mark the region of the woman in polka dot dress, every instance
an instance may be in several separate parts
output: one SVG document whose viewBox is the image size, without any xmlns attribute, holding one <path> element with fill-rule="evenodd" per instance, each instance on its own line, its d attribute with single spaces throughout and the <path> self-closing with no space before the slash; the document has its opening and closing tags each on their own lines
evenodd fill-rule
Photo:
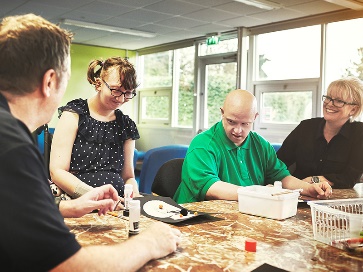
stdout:
<svg viewBox="0 0 363 272">
<path fill-rule="evenodd" d="M 133 185 L 133 196 L 139 196 L 138 186 L 134 174 L 133 159 L 135 144 L 135 140 L 140 137 L 135 123 L 128 116 L 123 114 L 119 107 L 133 98 L 136 94 L 135 90 L 137 86 L 135 68 L 125 58 L 113 57 L 104 61 L 98 60 L 91 61 L 88 68 L 87 76 L 89 83 L 95 86 L 96 94 L 88 99 L 76 99 L 67 103 L 67 105 L 59 108 L 59 121 L 56 127 L 52 143 L 50 161 L 50 171 L 52 181 L 71 197 L 76 198 L 88 191 L 93 187 L 109 184 L 113 185 L 121 197 L 123 197 L 124 184 L 129 183 Z"/>
</svg>

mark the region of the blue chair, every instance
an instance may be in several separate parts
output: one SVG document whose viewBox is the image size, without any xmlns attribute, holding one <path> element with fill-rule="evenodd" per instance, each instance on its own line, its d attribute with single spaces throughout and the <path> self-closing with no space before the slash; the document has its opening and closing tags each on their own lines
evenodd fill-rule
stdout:
<svg viewBox="0 0 363 272">
<path fill-rule="evenodd" d="M 134 152 L 134 157 L 133 161 L 134 169 L 136 169 L 137 162 L 138 158 L 138 151 L 135 147 Z"/>
<path fill-rule="evenodd" d="M 139 183 L 139 192 L 147 194 L 151 194 L 151 187 L 157 172 L 162 165 L 166 162 L 173 159 L 178 158 L 185 158 L 188 147 L 187 145 L 166 145 L 168 146 L 163 146 L 151 149 L 145 152 L 145 157 L 144 155 L 143 163 L 141 169 Z"/>
<path fill-rule="evenodd" d="M 44 157 L 44 163 L 49 176 L 49 162 L 51 145 L 52 139 L 54 132 L 55 128 L 50 128 L 49 129 L 48 124 L 45 124 L 37 129 L 37 130 L 33 132 L 33 137 L 34 137 L 37 144 L 40 152 Z"/>
<path fill-rule="evenodd" d="M 134 166 L 134 170 L 135 178 L 137 182 L 137 184 L 139 184 L 140 178 L 140 168 L 138 167 L 138 163 L 142 164 L 143 158 L 144 160 L 145 153 L 144 151 L 140 151 L 135 148 L 134 153 L 134 162 L 133 160 Z"/>
<path fill-rule="evenodd" d="M 281 143 L 271 143 L 271 144 L 275 150 L 276 153 L 280 148 L 282 145 Z"/>
<path fill-rule="evenodd" d="M 35 140 L 38 146 L 39 150 L 42 155 L 50 150 L 52 136 L 54 133 L 55 128 L 51 128 L 46 124 L 37 129 L 37 130 L 33 132 L 34 137 L 35 135 Z"/>
</svg>

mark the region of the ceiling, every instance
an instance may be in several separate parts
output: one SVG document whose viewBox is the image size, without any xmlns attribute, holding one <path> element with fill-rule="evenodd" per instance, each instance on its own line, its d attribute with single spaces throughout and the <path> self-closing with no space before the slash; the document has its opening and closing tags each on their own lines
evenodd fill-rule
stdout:
<svg viewBox="0 0 363 272">
<path fill-rule="evenodd" d="M 234 30 L 238 27 L 252 27 L 282 21 L 346 9 L 348 8 L 331 2 L 340 1 L 358 1 L 360 0 L 272 0 L 282 5 L 279 9 L 267 10 L 244 4 L 231 0 L 75 0 L 1 0 L 0 7 L 0 18 L 10 15 L 33 13 L 40 15 L 54 23 L 60 23 L 62 27 L 66 28 L 75 33 L 74 43 L 125 49 L 135 50 L 183 40 L 203 37 L 210 33 L 221 33 Z M 156 37 L 146 38 L 136 36 L 77 27 L 61 23 L 65 19 L 77 20 L 155 33 Z"/>
</svg>

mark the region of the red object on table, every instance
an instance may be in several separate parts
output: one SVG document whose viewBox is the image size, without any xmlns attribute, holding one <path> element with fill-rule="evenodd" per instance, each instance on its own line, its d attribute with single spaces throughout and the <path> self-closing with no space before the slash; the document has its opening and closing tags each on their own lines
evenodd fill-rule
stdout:
<svg viewBox="0 0 363 272">
<path fill-rule="evenodd" d="M 249 238 L 248 237 L 245 241 L 245 250 L 251 252 L 256 252 L 257 241 L 253 239 Z"/>
</svg>

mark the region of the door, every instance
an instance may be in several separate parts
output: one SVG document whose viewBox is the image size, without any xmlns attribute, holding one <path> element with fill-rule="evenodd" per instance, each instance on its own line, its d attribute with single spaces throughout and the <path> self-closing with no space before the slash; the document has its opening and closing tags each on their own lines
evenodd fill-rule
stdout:
<svg viewBox="0 0 363 272">
<path fill-rule="evenodd" d="M 224 99 L 229 92 L 236 89 L 237 71 L 237 54 L 233 53 L 225 54 L 200 57 L 199 62 L 199 80 L 197 96 L 198 97 L 197 102 L 198 112 L 200 113 L 198 122 L 196 122 L 196 131 L 198 133 L 209 128 L 221 119 L 220 109 L 223 105 Z"/>
</svg>

